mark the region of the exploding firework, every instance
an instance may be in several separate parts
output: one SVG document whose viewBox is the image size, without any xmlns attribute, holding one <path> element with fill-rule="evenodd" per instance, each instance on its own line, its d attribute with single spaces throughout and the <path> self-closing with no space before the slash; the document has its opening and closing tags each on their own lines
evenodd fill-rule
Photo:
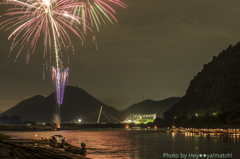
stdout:
<svg viewBox="0 0 240 159">
<path fill-rule="evenodd" d="M 66 29 L 70 30 L 83 41 L 84 37 L 82 33 L 79 28 L 82 24 L 86 24 L 80 16 L 76 16 L 72 14 L 73 9 L 71 7 L 82 4 L 76 1 L 60 0 L 61 1 L 53 0 L 16 0 L 11 0 L 4 2 L 7 4 L 12 4 L 17 7 L 9 9 L 5 16 L 9 16 L 9 19 L 5 20 L 4 22 L 0 23 L 1 29 L 9 30 L 11 28 L 15 29 L 8 38 L 8 40 L 13 39 L 12 45 L 10 49 L 10 54 L 14 48 L 18 44 L 22 45 L 16 57 L 16 60 L 24 47 L 28 48 L 27 61 L 28 62 L 31 53 L 34 53 L 36 45 L 41 34 L 41 32 L 44 36 L 44 55 L 49 50 L 54 49 L 56 60 L 56 67 L 59 68 L 61 64 L 61 60 L 59 57 L 59 50 L 62 50 L 62 46 L 66 51 L 71 45 L 71 40 Z M 51 43 L 52 39 L 54 41 L 52 45 Z"/>
<path fill-rule="evenodd" d="M 8 0 L 3 4 L 10 4 L 14 5 L 14 8 L 8 9 L 8 13 L 4 15 L 11 17 L 0 24 L 2 30 L 4 27 L 6 31 L 13 27 L 15 29 L 8 38 L 8 40 L 12 39 L 13 40 L 9 55 L 17 44 L 22 45 L 16 57 L 16 61 L 24 46 L 28 49 L 27 60 L 28 63 L 31 53 L 34 53 L 36 45 L 41 34 L 41 32 L 44 36 L 44 56 L 48 49 L 49 50 L 54 47 L 54 50 L 56 58 L 56 66 L 61 65 L 61 61 L 59 57 L 59 50 L 62 50 L 63 46 L 66 52 L 69 48 L 73 48 L 70 37 L 67 30 L 71 30 L 75 35 L 77 35 L 80 39 L 82 43 L 84 39 L 83 31 L 86 35 L 86 30 L 88 29 L 92 31 L 90 27 L 96 27 L 99 32 L 99 25 L 101 25 L 101 20 L 105 25 L 104 16 L 112 23 L 111 17 L 116 21 L 117 21 L 113 14 L 117 12 L 105 2 L 100 0 L 85 0 L 79 1 L 75 0 Z M 109 2 L 117 4 L 125 8 L 127 6 L 119 0 L 106 0 Z M 54 43 L 50 44 L 53 39 Z M 91 22 L 89 24 L 87 20 Z M 83 30 L 81 28 L 82 26 Z"/>
<path fill-rule="evenodd" d="M 69 69 L 63 67 L 63 63 L 61 58 L 62 54 L 60 50 L 64 50 L 67 52 L 71 47 L 74 53 L 74 50 L 68 30 L 75 34 L 79 38 L 81 43 L 83 44 L 85 34 L 88 28 L 91 32 L 94 25 L 99 32 L 99 25 L 101 25 L 101 21 L 105 24 L 104 18 L 106 18 L 112 23 L 111 17 L 116 21 L 117 21 L 113 15 L 116 11 L 107 3 L 114 3 L 125 8 L 125 4 L 118 0 L 101 0 L 84 0 L 80 1 L 74 0 L 7 0 L 2 4 L 10 4 L 15 7 L 9 9 L 5 16 L 9 16 L 9 18 L 1 23 L 0 22 L 1 29 L 9 30 L 11 27 L 15 30 L 9 35 L 8 40 L 12 39 L 12 47 L 11 45 L 9 56 L 12 51 L 17 45 L 21 46 L 16 56 L 15 62 L 23 48 L 27 48 L 26 62 L 28 63 L 31 53 L 34 53 L 38 41 L 41 34 L 44 36 L 44 58 L 47 58 L 48 51 L 51 63 L 51 50 L 54 49 L 56 63 L 52 70 L 56 82 L 57 102 L 59 105 L 59 114 L 60 112 L 60 106 L 63 102 L 64 90 L 65 84 Z M 91 22 L 87 22 L 88 19 Z M 47 68 L 47 62 L 46 64 L 46 70 Z M 94 41 L 95 37 L 93 37 Z"/>
</svg>

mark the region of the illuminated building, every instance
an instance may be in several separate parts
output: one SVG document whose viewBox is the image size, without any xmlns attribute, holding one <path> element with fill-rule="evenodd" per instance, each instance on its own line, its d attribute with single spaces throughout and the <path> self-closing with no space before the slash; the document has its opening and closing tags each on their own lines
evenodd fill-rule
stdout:
<svg viewBox="0 0 240 159">
<path fill-rule="evenodd" d="M 138 123 L 145 123 L 152 122 L 154 121 L 156 117 L 156 113 L 154 114 L 130 114 L 125 120 L 125 122 L 129 123 L 133 122 Z"/>
</svg>

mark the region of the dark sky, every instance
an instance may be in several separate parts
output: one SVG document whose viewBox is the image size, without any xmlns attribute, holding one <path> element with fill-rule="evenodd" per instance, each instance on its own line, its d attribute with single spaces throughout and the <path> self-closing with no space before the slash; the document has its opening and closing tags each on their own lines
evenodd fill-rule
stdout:
<svg viewBox="0 0 240 159">
<path fill-rule="evenodd" d="M 210 62 L 213 56 L 217 55 L 231 44 L 235 44 L 239 41 L 240 33 L 240 12 L 239 8 L 240 4 L 239 0 L 170 0 L 123 0 L 128 6 L 126 10 L 117 6 L 113 6 L 117 11 L 116 17 L 119 21 L 113 25 L 109 23 L 105 26 L 100 26 L 100 34 L 96 33 L 98 44 L 98 50 L 95 49 L 91 34 L 87 34 L 85 46 L 81 47 L 80 42 L 76 37 L 73 37 L 75 48 L 75 55 L 70 56 L 70 72 L 68 85 L 77 85 L 101 101 L 120 110 L 129 106 L 134 103 L 142 101 L 143 96 L 147 99 L 159 100 L 170 97 L 176 96 L 180 97 L 184 95 L 191 79 L 199 72 L 201 71 L 204 64 Z M 10 108 L 24 99 L 39 94 L 46 96 L 55 91 L 55 87 L 51 80 L 51 72 L 46 72 L 46 80 L 43 80 L 43 75 L 42 71 L 43 63 L 42 52 L 41 50 L 43 42 L 39 42 L 37 50 L 30 58 L 29 64 L 26 64 L 26 52 L 21 52 L 18 60 L 14 63 L 14 59 L 18 51 L 16 48 L 9 58 L 8 57 L 11 41 L 6 40 L 11 31 L 0 30 L 0 69 L 1 78 L 0 87 L 0 110 L 3 111 Z M 7 6 L 0 6 L 0 13 L 2 14 Z"/>
</svg>

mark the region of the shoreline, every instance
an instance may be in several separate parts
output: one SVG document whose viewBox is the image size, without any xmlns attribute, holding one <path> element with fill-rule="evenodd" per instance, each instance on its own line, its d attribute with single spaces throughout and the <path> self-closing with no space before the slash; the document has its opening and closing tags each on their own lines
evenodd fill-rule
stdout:
<svg viewBox="0 0 240 159">
<path fill-rule="evenodd" d="M 59 159 L 80 158 L 79 159 L 83 158 L 87 159 L 85 146 L 81 148 L 64 142 L 60 143 L 56 141 L 49 142 L 51 141 L 36 138 L 36 139 L 11 139 L 11 137 L 7 135 L 0 134 L 0 158 L 10 158 L 14 159 L 25 158 L 39 158 L 50 159 L 54 158 Z M 27 140 L 33 140 L 30 142 L 31 141 L 26 142 L 26 141 Z M 48 141 L 47 143 L 45 142 Z"/>
<path fill-rule="evenodd" d="M 61 128 L 57 128 L 57 126 L 51 125 L 34 125 L 16 124 L 0 124 L 0 131 L 56 131 L 55 129 L 57 129 L 57 131 L 61 130 L 76 130 L 95 129 L 104 129 L 106 128 L 110 130 L 112 129 L 119 128 L 125 129 L 128 128 L 134 129 L 135 128 L 147 129 L 151 128 L 152 129 L 156 127 L 155 124 L 152 123 L 148 124 L 137 124 L 131 123 L 125 124 L 127 123 L 121 124 L 83 124 L 85 123 L 77 124 L 73 123 L 69 124 L 64 124 L 61 124 Z M 189 128 L 200 129 L 240 129 L 240 126 L 238 125 L 233 126 L 227 125 L 206 126 L 201 126 L 197 125 L 199 126 L 192 126 L 184 127 L 185 129 Z M 167 126 L 165 126 L 157 125 L 157 129 L 167 129 Z M 180 126 L 176 126 L 179 128 L 180 128 Z M 172 126 L 170 127 L 169 125 L 170 129 Z"/>
</svg>

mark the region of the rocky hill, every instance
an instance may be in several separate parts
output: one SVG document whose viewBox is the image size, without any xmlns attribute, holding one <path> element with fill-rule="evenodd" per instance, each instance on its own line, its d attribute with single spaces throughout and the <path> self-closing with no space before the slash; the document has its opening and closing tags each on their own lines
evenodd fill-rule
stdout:
<svg viewBox="0 0 240 159">
<path fill-rule="evenodd" d="M 164 119 L 172 119 L 176 116 L 182 115 L 184 114 L 189 116 L 192 115 L 200 116 L 207 115 L 215 115 L 221 112 L 231 109 L 240 110 L 240 43 L 238 43 L 234 46 L 230 45 L 227 49 L 222 51 L 218 56 L 214 56 L 211 62 L 204 65 L 202 71 L 200 72 L 192 79 L 184 97 L 183 97 L 166 112 L 164 114 Z"/>
<path fill-rule="evenodd" d="M 166 111 L 175 103 L 181 98 L 179 97 L 170 97 L 172 98 L 163 99 L 165 100 L 156 101 L 148 99 L 138 103 L 134 104 L 123 110 L 121 114 L 122 120 L 126 119 L 130 114 L 151 114 L 156 113 L 157 115 L 157 117 L 163 118 L 163 113 Z"/>
</svg>

